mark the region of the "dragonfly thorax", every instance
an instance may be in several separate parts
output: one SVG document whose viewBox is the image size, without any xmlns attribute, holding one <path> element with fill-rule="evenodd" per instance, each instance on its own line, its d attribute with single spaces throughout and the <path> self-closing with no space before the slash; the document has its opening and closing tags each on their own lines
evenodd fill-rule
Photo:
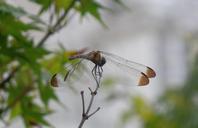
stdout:
<svg viewBox="0 0 198 128">
<path fill-rule="evenodd" d="M 106 63 L 106 59 L 101 55 L 100 51 L 93 51 L 89 53 L 88 54 L 87 59 L 91 61 L 95 64 L 101 67 Z"/>
</svg>

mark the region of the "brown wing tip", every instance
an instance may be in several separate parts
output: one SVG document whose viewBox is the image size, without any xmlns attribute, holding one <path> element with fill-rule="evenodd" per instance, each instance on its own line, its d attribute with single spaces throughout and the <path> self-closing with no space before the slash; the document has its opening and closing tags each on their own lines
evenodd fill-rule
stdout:
<svg viewBox="0 0 198 128">
<path fill-rule="evenodd" d="M 147 68 L 146 74 L 148 78 L 152 78 L 156 76 L 156 74 L 154 70 L 152 68 L 148 67 Z"/>
<path fill-rule="evenodd" d="M 142 72 L 139 80 L 138 86 L 144 86 L 148 84 L 149 84 L 149 80 L 147 76 L 143 73 Z"/>
<path fill-rule="evenodd" d="M 51 86 L 56 87 L 58 87 L 58 81 L 56 75 L 58 74 L 54 74 L 51 79 L 50 81 L 51 85 Z"/>
</svg>

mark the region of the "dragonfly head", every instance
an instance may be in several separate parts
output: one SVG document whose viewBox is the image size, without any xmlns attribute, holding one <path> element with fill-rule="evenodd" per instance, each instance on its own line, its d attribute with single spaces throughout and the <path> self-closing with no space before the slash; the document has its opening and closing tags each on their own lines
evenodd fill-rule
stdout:
<svg viewBox="0 0 198 128">
<path fill-rule="evenodd" d="M 101 59 L 98 64 L 98 65 L 102 67 L 106 62 L 106 59 L 103 57 L 101 57 Z"/>
</svg>

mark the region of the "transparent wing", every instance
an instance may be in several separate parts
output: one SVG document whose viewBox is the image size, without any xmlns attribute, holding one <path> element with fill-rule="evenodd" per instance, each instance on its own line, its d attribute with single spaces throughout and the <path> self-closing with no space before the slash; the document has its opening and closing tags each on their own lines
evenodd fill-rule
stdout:
<svg viewBox="0 0 198 128">
<path fill-rule="evenodd" d="M 74 74 L 75 70 L 79 70 L 79 66 L 80 68 L 82 61 L 83 63 L 83 59 L 80 59 L 80 60 L 72 64 L 69 64 L 65 66 L 65 70 L 57 73 L 52 76 L 50 82 L 53 87 L 61 87 L 59 86 L 64 85 L 66 81 L 69 81 L 70 77 Z"/>
<path fill-rule="evenodd" d="M 66 65 L 64 70 L 53 75 L 50 80 L 51 86 L 55 87 L 59 87 L 66 86 L 70 87 L 74 90 L 76 90 L 75 87 L 79 88 L 79 84 L 83 85 L 87 85 L 88 86 L 95 82 L 91 73 L 91 71 L 94 66 L 94 64 L 90 61 L 85 60 L 83 59 L 79 59 L 79 61 L 75 63 Z"/>
<path fill-rule="evenodd" d="M 139 64 L 135 62 L 130 61 L 115 55 L 107 52 L 100 51 L 103 57 L 104 56 L 106 59 L 107 63 L 111 62 L 111 63 L 115 64 L 119 68 L 125 72 L 127 73 L 125 74 L 130 74 L 131 77 L 129 78 L 133 79 L 133 80 L 137 85 L 141 86 L 149 84 L 149 78 L 154 77 L 155 75 L 155 71 L 150 68 L 141 64 Z"/>
<path fill-rule="evenodd" d="M 148 78 L 152 78 L 156 76 L 156 75 L 155 71 L 151 68 L 142 64 L 137 63 L 123 58 L 113 54 L 107 52 L 101 51 L 100 51 L 105 57 L 109 58 L 113 61 L 120 64 L 120 65 L 124 65 L 129 67 L 133 69 L 136 69 L 144 73 Z"/>
</svg>

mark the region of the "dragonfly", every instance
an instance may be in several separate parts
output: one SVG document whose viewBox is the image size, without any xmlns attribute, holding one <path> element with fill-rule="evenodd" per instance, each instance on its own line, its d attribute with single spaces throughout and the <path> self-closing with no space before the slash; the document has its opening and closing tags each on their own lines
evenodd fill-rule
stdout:
<svg viewBox="0 0 198 128">
<path fill-rule="evenodd" d="M 79 61 L 71 66 L 73 67 L 69 69 L 65 75 L 64 80 L 62 81 L 67 81 L 68 77 L 69 76 L 73 74 L 73 73 L 77 68 L 84 60 L 92 62 L 94 65 L 94 66 L 91 71 L 92 75 L 96 82 L 99 87 L 100 84 L 100 80 L 102 76 L 103 70 L 103 66 L 110 62 L 114 64 L 119 68 L 123 68 L 130 72 L 129 76 L 130 75 L 138 86 L 144 86 L 149 84 L 149 80 L 150 78 L 154 78 L 156 75 L 155 71 L 151 68 L 142 64 L 132 61 L 125 59 L 119 56 L 108 52 L 97 50 L 91 51 L 87 53 L 84 52 L 87 50 L 80 50 L 80 51 L 75 53 L 75 54 L 70 55 L 68 59 L 72 61 L 73 60 L 79 59 Z M 57 74 L 54 74 L 51 79 L 51 85 L 54 87 L 58 87 L 60 83 L 60 79 L 58 78 Z"/>
</svg>

